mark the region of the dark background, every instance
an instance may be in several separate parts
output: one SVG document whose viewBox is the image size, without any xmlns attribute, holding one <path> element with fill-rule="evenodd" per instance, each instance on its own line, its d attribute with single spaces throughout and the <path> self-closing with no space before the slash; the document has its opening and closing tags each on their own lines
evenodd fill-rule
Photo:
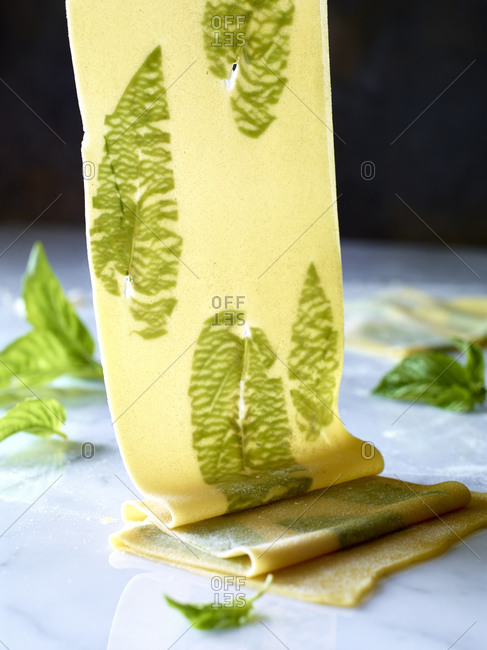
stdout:
<svg viewBox="0 0 487 650">
<path fill-rule="evenodd" d="M 329 12 L 334 121 L 335 132 L 348 144 L 335 140 L 341 236 L 431 241 L 437 238 L 430 228 L 449 243 L 487 244 L 486 126 L 487 98 L 485 57 L 487 34 L 487 2 L 483 0 L 329 0 Z M 63 0 L 2 1 L 0 11 L 0 96 L 2 115 L 0 122 L 0 222 L 25 226 L 31 223 L 62 192 L 62 196 L 39 219 L 38 224 L 82 224 L 83 208 L 80 151 L 82 132 L 74 85 Z M 374 162 L 375 177 L 366 181 L 361 174 L 364 161 Z M 45 121 L 66 145 L 25 106 L 19 97 Z M 415 211 L 415 215 L 401 202 L 396 193 Z M 374 168 L 368 164 L 363 171 L 369 175 Z"/>
</svg>

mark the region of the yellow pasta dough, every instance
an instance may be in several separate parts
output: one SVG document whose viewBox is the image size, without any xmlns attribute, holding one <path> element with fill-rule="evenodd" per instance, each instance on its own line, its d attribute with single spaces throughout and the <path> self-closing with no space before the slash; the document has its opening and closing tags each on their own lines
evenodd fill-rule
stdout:
<svg viewBox="0 0 487 650">
<path fill-rule="evenodd" d="M 417 351 L 433 348 L 447 348 L 452 346 L 452 339 L 457 338 L 482 344 L 486 342 L 487 330 L 487 298 L 480 296 L 464 296 L 449 300 L 441 300 L 411 287 L 385 291 L 371 299 L 350 301 L 347 306 L 347 347 L 367 353 L 384 355 L 395 358 L 402 358 Z"/>
<path fill-rule="evenodd" d="M 420 561 L 429 559 L 444 552 L 453 545 L 461 543 L 469 534 L 478 529 L 487 526 L 487 495 L 480 493 L 472 493 L 472 499 L 468 507 L 447 514 L 439 518 L 435 518 L 368 543 L 276 572 L 272 587 L 275 592 L 288 596 L 321 603 L 342 606 L 352 606 L 358 604 L 361 600 L 382 577 Z"/>
<path fill-rule="evenodd" d="M 111 413 L 125 466 L 144 501 L 125 505 L 126 529 L 111 539 L 116 547 L 200 571 L 240 572 L 252 577 L 276 570 L 276 590 L 322 602 L 354 602 L 355 596 L 340 596 L 339 585 L 325 598 L 318 576 L 310 580 L 306 567 L 354 552 L 337 550 L 358 543 L 359 569 L 366 572 L 368 545 L 361 543 L 381 535 L 385 541 L 407 533 L 393 531 L 468 505 L 470 492 L 456 482 L 424 487 L 378 477 L 384 462 L 374 444 L 357 439 L 346 430 L 336 409 L 343 362 L 343 314 L 340 252 L 338 238 L 326 5 L 323 0 L 226 2 L 178 0 L 67 0 L 69 32 L 84 132 L 83 147 L 88 248 L 98 332 Z M 365 578 L 358 572 L 354 593 L 361 593 Z M 416 541 L 408 559 L 417 557 Z"/>
<path fill-rule="evenodd" d="M 88 243 L 98 330 L 110 404 L 119 443 L 129 473 L 139 489 L 158 503 L 159 515 L 173 527 L 382 471 L 381 454 L 347 433 L 338 415 L 337 401 L 343 358 L 343 327 L 340 253 L 338 244 L 326 16 L 323 3 L 311 0 L 243 4 L 241 20 L 228 21 L 228 6 L 182 0 L 169 6 L 160 0 L 128 1 L 68 0 L 69 30 L 84 129 L 83 160 L 96 171 L 85 183 Z M 214 38 L 237 38 L 242 31 L 247 46 L 213 48 Z M 285 86 L 286 80 L 316 113 L 305 107 Z M 227 79 L 237 64 L 235 87 L 229 92 Z M 262 93 L 269 102 L 262 110 Z"/>
<path fill-rule="evenodd" d="M 368 477 L 248 510 L 229 514 L 170 530 L 164 526 L 147 503 L 130 504 L 125 508 L 124 519 L 133 524 L 111 538 L 115 548 L 145 555 L 154 559 L 175 561 L 190 566 L 201 566 L 252 577 L 352 546 L 465 506 L 470 502 L 470 491 L 458 482 L 447 482 L 430 486 L 421 486 L 383 477 Z"/>
<path fill-rule="evenodd" d="M 357 545 L 323 555 L 273 571 L 273 579 L 270 590 L 281 595 L 334 606 L 354 606 L 360 602 L 380 579 L 393 572 L 441 554 L 455 544 L 468 544 L 464 539 L 472 532 L 487 525 L 487 494 L 473 492 L 471 497 L 463 486 L 453 483 L 445 483 L 434 486 L 417 486 L 379 477 L 397 488 L 414 489 L 414 494 L 407 505 L 408 524 L 417 523 L 388 534 L 382 534 L 385 530 L 380 516 L 375 518 L 375 531 L 381 537 Z M 112 542 L 116 548 L 211 576 L 218 574 L 248 575 L 249 563 L 244 555 L 225 559 L 222 552 L 211 554 L 202 550 L 201 546 L 189 546 L 190 536 L 173 537 L 142 516 L 140 521 L 113 536 Z M 442 515 L 438 500 L 434 509 L 426 495 L 427 491 L 449 494 L 453 508 L 468 503 L 464 506 Z M 247 584 L 257 588 L 263 583 L 265 575 L 247 578 Z M 359 531 L 364 522 L 350 517 L 349 524 Z M 350 485 L 350 493 L 354 494 L 356 486 Z M 373 510 L 377 516 L 381 509 L 377 506 Z M 365 492 L 363 484 L 357 494 Z M 367 479 L 366 483 L 373 486 L 372 479 Z M 374 532 L 369 529 L 369 535 L 373 537 Z M 268 505 L 256 510 L 265 510 Z M 431 508 L 428 518 L 428 504 Z M 301 507 L 297 512 L 304 513 Z"/>
</svg>

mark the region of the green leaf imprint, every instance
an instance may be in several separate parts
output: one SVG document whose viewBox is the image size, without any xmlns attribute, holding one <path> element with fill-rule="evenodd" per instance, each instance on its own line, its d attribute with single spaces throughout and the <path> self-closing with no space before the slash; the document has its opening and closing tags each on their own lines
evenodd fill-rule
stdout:
<svg viewBox="0 0 487 650">
<path fill-rule="evenodd" d="M 346 548 L 395 531 L 404 527 L 405 523 L 400 514 L 391 510 L 386 510 L 362 515 L 338 515 L 304 516 L 297 519 L 286 519 L 278 523 L 284 527 L 300 533 L 310 533 L 322 530 L 329 530 L 338 536 L 341 548 Z"/>
<path fill-rule="evenodd" d="M 229 312 L 223 312 L 205 321 L 194 355 L 189 393 L 192 407 L 193 443 L 204 480 L 219 487 L 227 497 L 230 511 L 305 492 L 310 488 L 312 480 L 305 475 L 304 469 L 296 464 L 291 451 L 291 435 L 286 408 L 282 378 L 269 377 L 269 372 L 275 361 L 275 356 L 270 349 L 265 334 L 258 328 L 245 329 L 237 324 L 225 325 Z"/>
<path fill-rule="evenodd" d="M 329 498 L 337 499 L 341 501 L 376 506 L 381 506 L 399 503 L 408 500 L 417 499 L 415 493 L 409 487 L 383 481 L 373 481 L 367 476 L 365 479 L 358 479 L 338 486 L 333 490 L 326 493 Z"/>
<path fill-rule="evenodd" d="M 275 118 L 270 109 L 278 102 L 287 79 L 284 75 L 289 55 L 290 28 L 294 13 L 294 4 L 292 0 L 284 0 L 277 5 L 267 0 L 244 0 L 239 2 L 214 0 L 208 0 L 203 20 L 204 34 L 204 44 L 211 71 L 218 79 L 225 80 L 238 129 L 247 136 L 256 138 L 263 134 Z"/>
<path fill-rule="evenodd" d="M 297 412 L 297 424 L 308 440 L 315 440 L 321 432 L 333 419 L 333 407 L 336 402 L 336 392 L 337 388 L 336 371 L 339 366 L 338 331 L 333 326 L 333 316 L 331 304 L 326 297 L 314 264 L 310 263 L 299 302 L 297 318 L 292 328 L 292 344 L 289 359 L 289 377 L 295 387 L 291 391 L 292 399 Z"/>
<path fill-rule="evenodd" d="M 210 553 L 221 552 L 228 551 L 237 547 L 244 546 L 256 546 L 266 542 L 266 538 L 259 532 L 253 528 L 245 525 L 238 519 L 241 513 L 230 513 L 222 517 L 216 517 L 191 524 L 186 527 L 181 527 L 178 533 L 182 538 L 193 546 Z M 184 535 L 187 531 L 188 535 Z"/>
<path fill-rule="evenodd" d="M 92 260 L 95 273 L 109 293 L 118 296 L 124 295 L 133 317 L 142 324 L 135 331 L 144 338 L 158 337 L 167 333 L 167 323 L 176 303 L 174 294 L 182 245 L 182 238 L 174 232 L 174 223 L 178 217 L 174 191 L 174 178 L 170 165 L 172 158 L 169 148 L 170 134 L 160 128 L 160 122 L 169 118 L 161 65 L 161 50 L 158 46 L 147 58 L 129 83 L 114 112 L 104 120 L 108 128 L 105 138 L 104 156 L 98 170 L 98 190 L 93 199 L 93 205 L 99 212 L 90 231 Z"/>
<path fill-rule="evenodd" d="M 392 479 L 388 479 L 374 476 L 357 479 L 338 485 L 333 486 L 320 498 L 372 506 L 384 506 L 401 503 L 405 501 L 414 501 L 417 503 L 418 499 L 424 499 L 433 495 L 437 496 L 448 497 L 448 492 L 438 489 L 429 489 L 425 486 L 415 486 L 414 490 L 406 484 L 404 485 L 399 485 Z"/>
</svg>

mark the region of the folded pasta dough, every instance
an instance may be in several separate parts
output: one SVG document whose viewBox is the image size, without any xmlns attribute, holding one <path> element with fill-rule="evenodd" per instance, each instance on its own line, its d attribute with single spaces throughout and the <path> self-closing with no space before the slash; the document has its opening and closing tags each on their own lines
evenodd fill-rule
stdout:
<svg viewBox="0 0 487 650">
<path fill-rule="evenodd" d="M 472 499 L 467 507 L 407 528 L 390 535 L 386 535 L 374 541 L 278 571 L 274 577 L 272 588 L 275 593 L 320 603 L 342 606 L 355 606 L 366 595 L 381 578 L 393 572 L 407 567 L 417 562 L 432 558 L 448 550 L 452 545 L 461 543 L 471 533 L 487 525 L 487 494 L 472 492 Z"/>
<path fill-rule="evenodd" d="M 174 560 L 194 566 L 201 566 L 200 553 L 204 558 L 202 566 L 248 576 L 253 576 L 269 572 L 363 542 L 465 506 L 470 500 L 470 491 L 461 483 L 449 482 L 428 486 L 422 486 L 384 477 L 368 477 L 245 511 L 225 515 L 178 528 L 173 533 L 157 518 L 149 503 L 130 504 L 124 511 L 124 520 L 135 523 L 112 537 L 113 547 L 161 560 Z"/>
<path fill-rule="evenodd" d="M 427 520 L 367 542 L 330 553 L 274 571 L 270 591 L 285 596 L 333 606 L 355 606 L 366 596 L 380 579 L 393 572 L 441 554 L 453 545 L 464 541 L 470 533 L 487 526 L 487 494 L 472 492 L 472 497 L 467 506 L 442 515 L 438 511 Z M 112 541 L 116 548 L 154 559 L 205 575 L 244 575 L 249 565 L 243 556 L 228 559 L 207 553 L 162 531 L 158 526 L 147 522 L 136 524 L 113 537 Z M 452 502 L 460 503 L 462 489 L 458 490 L 459 484 L 446 483 L 428 487 L 432 490 L 453 488 L 451 495 L 457 490 Z M 265 576 L 257 576 L 246 579 L 247 586 L 258 588 L 263 584 Z M 377 529 L 380 535 L 384 530 L 381 521 L 377 520 Z M 409 511 L 411 516 L 418 501 Z M 350 523 L 353 527 L 356 523 L 351 519 Z"/>
</svg>

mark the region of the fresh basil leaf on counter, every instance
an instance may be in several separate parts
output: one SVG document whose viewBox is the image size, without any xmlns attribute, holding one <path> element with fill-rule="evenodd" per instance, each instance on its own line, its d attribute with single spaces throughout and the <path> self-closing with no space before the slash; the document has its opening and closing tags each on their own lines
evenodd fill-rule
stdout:
<svg viewBox="0 0 487 650">
<path fill-rule="evenodd" d="M 254 602 L 267 590 L 272 580 L 272 575 L 269 574 L 262 588 L 254 596 L 249 599 L 245 599 L 242 594 L 236 594 L 231 604 L 222 604 L 212 603 L 198 604 L 180 603 L 165 595 L 165 600 L 171 607 L 176 609 L 188 619 L 194 628 L 204 630 L 225 629 L 242 626 L 255 620 L 255 612 L 253 606 Z"/>
<path fill-rule="evenodd" d="M 48 330 L 33 330 L 5 347 L 0 356 L 3 363 L 0 363 L 0 386 L 9 385 L 17 380 L 12 371 L 20 376 L 22 381 L 16 382 L 21 385 L 23 380 L 27 385 L 45 385 L 60 376 L 67 374 L 86 379 L 102 379 L 102 374 L 96 361 L 90 363 L 76 355 L 55 334 Z"/>
<path fill-rule="evenodd" d="M 44 385 L 62 375 L 69 375 L 85 379 L 103 379 L 102 367 L 93 357 L 95 346 L 94 340 L 66 296 L 48 261 L 41 242 L 36 242 L 32 248 L 23 282 L 23 295 L 27 319 L 35 328 L 6 346 L 0 353 L 0 388 L 7 388 L 25 383 L 29 385 Z"/>
<path fill-rule="evenodd" d="M 473 384 L 476 385 L 478 391 L 483 393 L 483 400 L 486 396 L 485 381 L 485 362 L 483 350 L 480 346 L 474 343 L 466 351 L 466 358 L 465 369 Z M 454 342 L 461 351 L 469 344 L 462 341 Z"/>
<path fill-rule="evenodd" d="M 80 358 L 91 359 L 95 349 L 95 343 L 86 327 L 77 314 L 75 308 L 67 298 L 60 284 L 49 263 L 43 245 L 37 241 L 32 248 L 23 280 L 23 288 L 22 293 L 25 304 L 27 319 L 32 326 L 39 330 L 48 330 L 55 334 L 59 340 L 65 342 L 65 347 L 79 354 Z"/>
<path fill-rule="evenodd" d="M 476 344 L 455 340 L 454 345 L 465 354 L 465 365 L 445 353 L 431 350 L 414 353 L 404 359 L 384 376 L 371 393 L 392 399 L 421 402 L 441 408 L 459 412 L 471 411 L 477 403 L 481 403 L 486 399 L 485 376 L 485 363 L 482 348 Z"/>
<path fill-rule="evenodd" d="M 53 399 L 28 399 L 21 402 L 8 411 L 0 419 L 0 442 L 12 435 L 16 433 L 23 432 L 44 436 L 56 435 L 66 438 L 66 434 L 61 429 L 66 420 L 66 413 L 64 407 L 57 401 Z"/>
</svg>

